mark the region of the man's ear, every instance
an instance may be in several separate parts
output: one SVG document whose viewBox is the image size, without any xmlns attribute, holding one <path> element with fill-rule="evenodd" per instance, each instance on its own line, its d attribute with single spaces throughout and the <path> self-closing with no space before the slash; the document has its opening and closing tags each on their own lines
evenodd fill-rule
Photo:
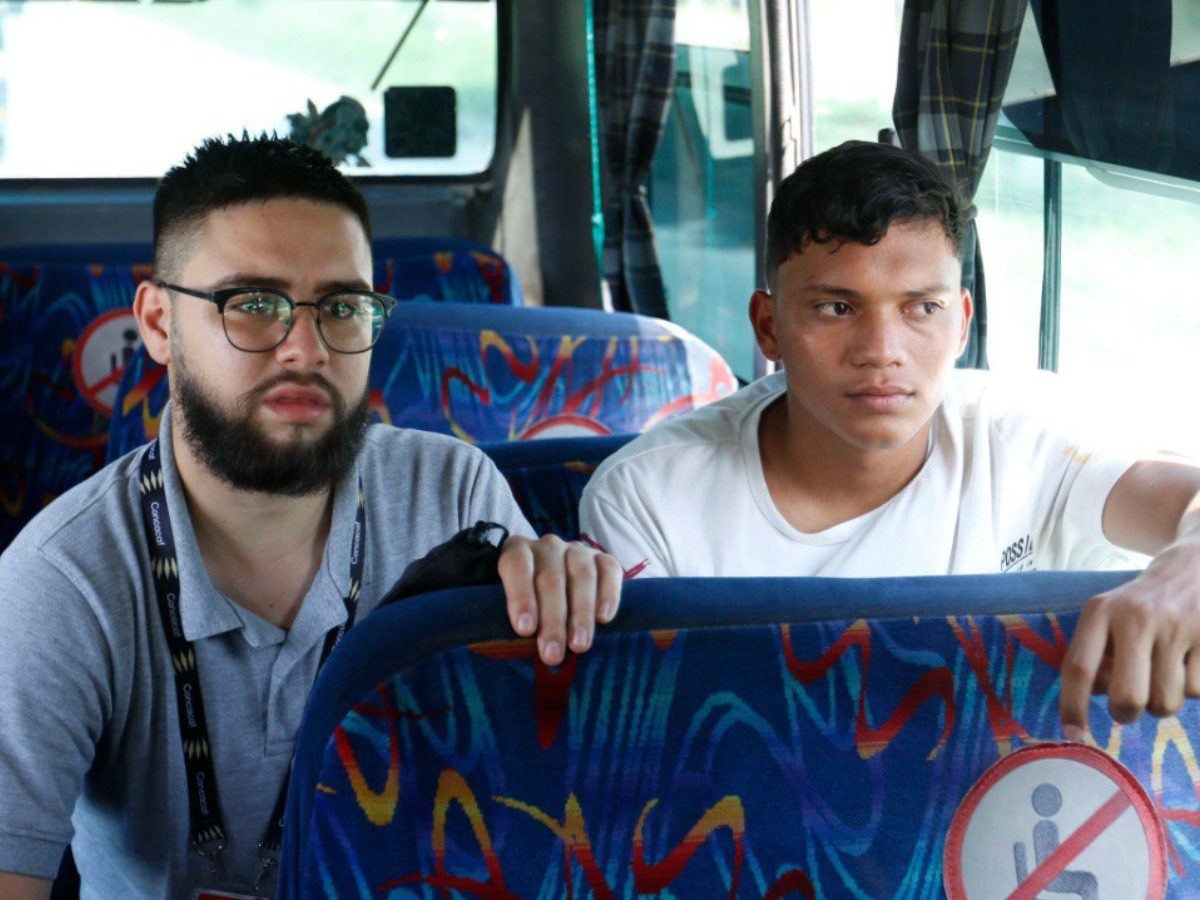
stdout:
<svg viewBox="0 0 1200 900">
<path fill-rule="evenodd" d="M 758 346 L 764 357 L 770 361 L 777 362 L 782 358 L 776 334 L 776 298 L 766 290 L 756 290 L 749 301 L 749 316 Z"/>
<path fill-rule="evenodd" d="M 968 343 L 970 332 L 970 323 L 973 316 L 973 302 L 970 293 L 966 288 L 961 289 L 962 317 L 960 340 L 960 344 L 956 358 L 962 355 Z"/>
<path fill-rule="evenodd" d="M 148 353 L 158 364 L 167 365 L 171 359 L 170 334 L 170 301 L 166 289 L 160 287 L 150 280 L 144 280 L 138 285 L 133 306 L 133 311 L 138 324 L 140 335 Z"/>
</svg>

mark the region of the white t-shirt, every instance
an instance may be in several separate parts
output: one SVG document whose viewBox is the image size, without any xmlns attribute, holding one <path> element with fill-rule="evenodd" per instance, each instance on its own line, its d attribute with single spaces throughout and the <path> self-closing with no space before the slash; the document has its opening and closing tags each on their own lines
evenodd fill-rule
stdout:
<svg viewBox="0 0 1200 900">
<path fill-rule="evenodd" d="M 769 376 L 727 398 L 659 426 L 624 447 L 600 466 L 581 497 L 582 532 L 615 556 L 627 570 L 650 576 L 832 576 L 855 577 L 986 573 L 1040 569 L 1096 569 L 1141 566 L 1145 558 L 1113 546 L 1102 535 L 1102 514 L 1108 492 L 1134 459 L 1095 453 L 1055 433 L 1018 407 L 1038 398 L 1007 393 L 987 372 L 955 371 L 934 420 L 925 464 L 909 484 L 879 508 L 818 533 L 802 533 L 786 521 L 770 497 L 762 467 L 758 436 L 761 413 L 785 391 L 784 372 Z"/>
</svg>

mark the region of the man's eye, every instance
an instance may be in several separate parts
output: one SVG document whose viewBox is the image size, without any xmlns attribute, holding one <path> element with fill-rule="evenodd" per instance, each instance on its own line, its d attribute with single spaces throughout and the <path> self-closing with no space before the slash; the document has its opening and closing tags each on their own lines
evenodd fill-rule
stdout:
<svg viewBox="0 0 1200 900">
<path fill-rule="evenodd" d="M 920 317 L 931 317 L 937 314 L 942 308 L 940 304 L 934 301 L 922 301 L 914 304 L 914 310 Z"/>
<path fill-rule="evenodd" d="M 848 303 L 841 301 L 831 301 L 818 304 L 816 309 L 822 314 L 832 317 L 844 317 L 849 315 L 853 310 L 852 306 Z"/>
<path fill-rule="evenodd" d="M 345 321 L 355 318 L 359 313 L 360 309 L 358 304 L 344 300 L 334 300 L 329 302 L 326 308 L 329 315 L 338 320 Z"/>
<path fill-rule="evenodd" d="M 279 303 L 271 297 L 260 295 L 247 295 L 242 297 L 235 298 L 227 304 L 226 309 L 248 316 L 262 317 L 275 316 Z"/>
</svg>

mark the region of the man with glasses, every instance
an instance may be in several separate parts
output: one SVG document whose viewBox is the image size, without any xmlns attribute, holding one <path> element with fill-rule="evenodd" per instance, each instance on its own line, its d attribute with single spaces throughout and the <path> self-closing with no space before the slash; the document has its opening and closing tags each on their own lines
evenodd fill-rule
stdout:
<svg viewBox="0 0 1200 900">
<path fill-rule="evenodd" d="M 327 159 L 309 149 L 272 138 L 208 141 L 161 181 L 154 204 L 155 279 L 139 284 L 134 309 L 148 354 L 168 367 L 171 395 L 158 440 L 119 460 L 46 508 L 0 559 L 0 897 L 46 897 L 65 845 L 72 842 L 87 897 L 270 896 L 284 782 L 303 706 L 319 667 L 346 627 L 370 612 L 411 561 L 480 519 L 509 529 L 499 563 L 515 631 L 537 637 L 541 658 L 550 665 L 589 647 L 596 622 L 613 618 L 622 571 L 610 557 L 554 538 L 535 540 L 500 474 L 481 452 L 449 437 L 368 425 L 367 380 L 370 353 L 396 301 L 372 291 L 369 219 L 364 199 Z"/>
</svg>

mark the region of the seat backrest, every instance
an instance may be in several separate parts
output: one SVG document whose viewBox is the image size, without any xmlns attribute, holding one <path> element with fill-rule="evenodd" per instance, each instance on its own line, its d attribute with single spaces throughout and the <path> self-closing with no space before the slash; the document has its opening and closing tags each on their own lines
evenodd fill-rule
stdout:
<svg viewBox="0 0 1200 900">
<path fill-rule="evenodd" d="M 424 595 L 378 611 L 339 646 L 315 685 L 299 736 L 289 797 L 280 898 L 354 896 L 456 889 L 473 896 L 517 897 L 628 896 L 666 892 L 679 897 L 942 897 L 942 854 L 955 808 L 986 769 L 1018 747 L 1061 738 L 1057 699 L 1059 667 L 1081 603 L 1133 573 L 1025 573 L 999 576 L 881 579 L 659 579 L 628 582 L 621 616 L 598 635 L 594 649 L 551 670 L 536 661 L 534 642 L 511 635 L 498 588 L 479 588 Z M 1168 897 L 1197 897 L 1200 877 L 1193 850 L 1198 790 L 1191 773 L 1200 711 L 1193 701 L 1176 717 L 1117 728 L 1099 697 L 1091 705 L 1092 734 L 1145 786 L 1166 826 L 1171 865 Z M 1010 871 L 1014 864 L 1011 846 L 994 848 Z"/>
<path fill-rule="evenodd" d="M 649 317 L 593 310 L 412 303 L 396 308 L 372 354 L 370 377 L 372 405 L 381 420 L 400 426 L 451 434 L 473 443 L 556 437 L 633 433 L 733 392 L 736 382 L 726 362 L 712 349 L 681 329 Z M 154 437 L 167 394 L 165 374 L 141 353 L 125 371 L 115 409 L 109 452 L 110 460 Z"/>
<path fill-rule="evenodd" d="M 129 304 L 139 282 L 150 275 L 149 267 L 137 264 L 86 265 L 66 263 L 0 262 L 0 431 L 5 437 L 0 443 L 0 551 L 47 502 L 91 475 L 103 463 L 108 442 L 109 419 L 121 372 L 141 342 Z"/>
<path fill-rule="evenodd" d="M 0 419 L 0 432 L 7 437 L 0 450 L 0 551 L 47 502 L 94 473 L 106 459 L 112 409 L 126 364 L 135 364 L 128 383 L 152 391 L 158 376 L 142 351 L 131 307 L 138 283 L 151 276 L 151 247 L 143 244 L 98 244 L 26 247 L 0 251 Z M 396 238 L 375 242 L 375 288 L 403 299 L 514 305 L 522 304 L 520 285 L 505 260 L 486 246 L 460 238 Z M 147 418 L 139 428 L 122 427 L 140 436 L 158 421 L 147 405 L 138 409 Z"/>
<path fill-rule="evenodd" d="M 411 237 L 376 240 L 373 245 L 375 289 L 403 300 L 418 300 L 522 306 L 524 301 L 519 282 L 510 266 L 502 256 L 485 245 L 462 238 L 450 237 Z"/>
<path fill-rule="evenodd" d="M 523 296 L 518 279 L 504 257 L 484 244 L 464 238 L 447 236 L 376 238 L 372 247 L 374 263 L 373 280 L 375 289 L 404 300 L 512 305 L 523 305 Z M 147 268 L 151 264 L 152 250 L 148 244 L 96 244 L 92 245 L 44 245 L 0 250 L 0 264 L 31 266 L 49 265 L 85 270 L 98 266 Z M 131 293 L 125 300 L 127 306 L 132 300 Z"/>
<path fill-rule="evenodd" d="M 538 535 L 553 534 L 569 541 L 580 538 L 578 511 L 582 492 L 591 476 L 602 461 L 637 435 L 616 435 L 605 437 L 555 438 L 533 441 L 519 441 L 480 445 L 481 449 L 490 456 L 505 477 L 521 510 Z"/>
</svg>

